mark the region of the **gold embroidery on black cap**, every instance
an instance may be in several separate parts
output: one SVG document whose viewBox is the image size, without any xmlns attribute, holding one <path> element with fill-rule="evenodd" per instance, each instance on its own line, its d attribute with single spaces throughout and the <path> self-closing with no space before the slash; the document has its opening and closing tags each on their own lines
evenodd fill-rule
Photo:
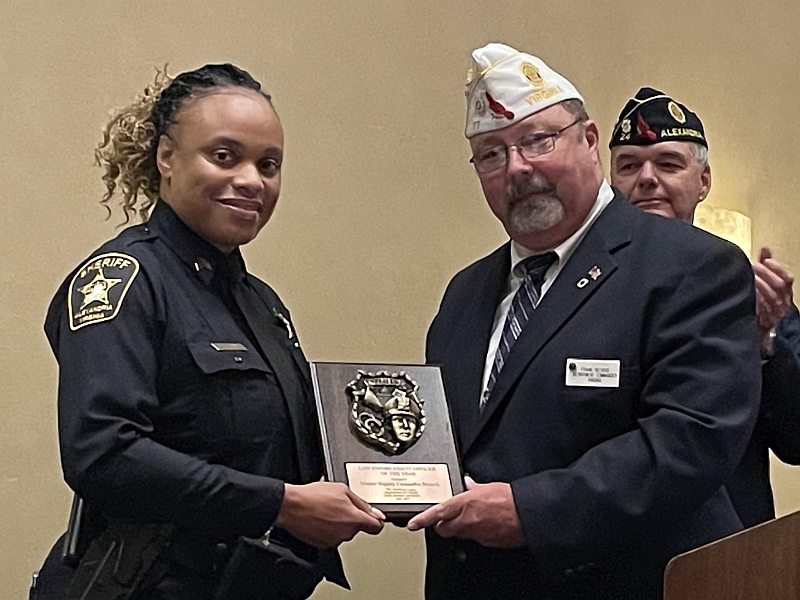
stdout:
<svg viewBox="0 0 800 600">
<path fill-rule="evenodd" d="M 668 109 L 672 117 L 677 121 L 682 124 L 686 122 L 686 117 L 681 109 L 675 102 L 671 100 L 668 104 Z"/>
</svg>

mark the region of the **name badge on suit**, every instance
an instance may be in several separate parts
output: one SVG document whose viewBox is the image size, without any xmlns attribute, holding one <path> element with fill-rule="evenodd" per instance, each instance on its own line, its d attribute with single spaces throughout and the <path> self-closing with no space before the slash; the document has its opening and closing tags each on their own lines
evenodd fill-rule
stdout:
<svg viewBox="0 0 800 600">
<path fill-rule="evenodd" d="M 621 360 L 567 358 L 566 363 L 565 385 L 569 387 L 589 387 L 618 388 L 620 384 Z"/>
</svg>

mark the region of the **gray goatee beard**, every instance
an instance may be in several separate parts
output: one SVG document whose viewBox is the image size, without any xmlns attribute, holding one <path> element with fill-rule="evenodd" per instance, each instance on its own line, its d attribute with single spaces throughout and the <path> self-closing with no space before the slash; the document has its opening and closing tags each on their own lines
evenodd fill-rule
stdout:
<svg viewBox="0 0 800 600">
<path fill-rule="evenodd" d="M 510 182 L 507 198 L 510 206 L 509 221 L 513 229 L 520 233 L 532 233 L 545 230 L 559 223 L 565 216 L 563 205 L 555 193 L 555 185 L 540 175 L 536 174 L 529 176 L 516 178 Z M 534 197 L 533 194 L 543 194 Z"/>
</svg>

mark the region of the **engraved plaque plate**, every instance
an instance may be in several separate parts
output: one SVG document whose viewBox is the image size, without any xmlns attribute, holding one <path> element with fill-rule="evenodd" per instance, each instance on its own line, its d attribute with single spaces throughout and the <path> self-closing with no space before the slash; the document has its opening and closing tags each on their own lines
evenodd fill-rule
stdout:
<svg viewBox="0 0 800 600">
<path fill-rule="evenodd" d="M 452 497 L 448 465 L 444 464 L 370 463 L 346 463 L 348 483 L 351 490 L 369 503 L 401 504 L 408 503 L 438 503 Z"/>
<path fill-rule="evenodd" d="M 311 370 L 322 438 L 327 479 L 347 484 L 357 494 L 386 514 L 388 519 L 400 523 L 431 506 L 463 491 L 464 485 L 439 366 L 425 365 L 359 364 L 313 362 Z"/>
</svg>

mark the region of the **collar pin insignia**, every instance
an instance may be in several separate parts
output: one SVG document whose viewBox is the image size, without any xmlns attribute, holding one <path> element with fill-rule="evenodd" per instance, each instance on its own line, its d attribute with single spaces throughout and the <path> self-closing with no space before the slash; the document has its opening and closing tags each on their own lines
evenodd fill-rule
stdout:
<svg viewBox="0 0 800 600">
<path fill-rule="evenodd" d="M 213 269 L 209 261 L 204 258 L 200 257 L 194 262 L 194 266 L 197 272 L 201 272 L 201 271 L 206 269 L 212 271 Z"/>
<path fill-rule="evenodd" d="M 599 267 L 595 265 L 588 273 L 592 280 L 596 280 L 600 277 L 602 273 Z"/>
<path fill-rule="evenodd" d="M 289 320 L 277 309 L 273 307 L 272 310 L 273 316 L 280 321 L 286 327 L 289 341 L 295 337 L 293 329 L 291 324 Z M 296 341 L 294 346 L 299 347 Z"/>
</svg>

